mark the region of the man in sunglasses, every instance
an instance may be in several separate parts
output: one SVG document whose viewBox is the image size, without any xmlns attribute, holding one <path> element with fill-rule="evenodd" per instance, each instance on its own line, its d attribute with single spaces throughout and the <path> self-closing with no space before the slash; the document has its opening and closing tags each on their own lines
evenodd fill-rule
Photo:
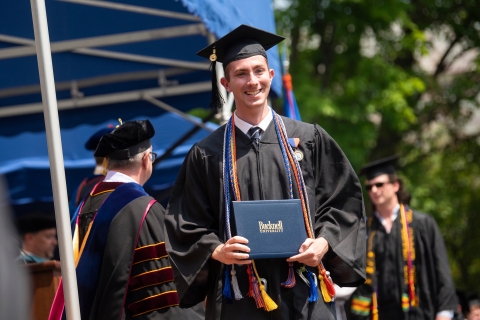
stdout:
<svg viewBox="0 0 480 320">
<path fill-rule="evenodd" d="M 377 314 L 379 320 L 414 319 L 437 320 L 452 319 L 457 305 L 455 290 L 449 266 L 448 258 L 442 236 L 434 219 L 429 215 L 414 211 L 409 207 L 410 195 L 405 191 L 402 181 L 397 176 L 395 168 L 398 156 L 393 156 L 370 163 L 362 168 L 360 174 L 366 176 L 366 188 L 374 210 L 367 223 L 368 232 L 367 247 L 367 281 L 354 293 L 351 302 L 352 319 L 369 319 Z"/>
<path fill-rule="evenodd" d="M 78 285 L 81 319 L 203 319 L 203 305 L 190 309 L 179 309 L 178 304 L 178 297 L 168 256 L 165 249 L 163 228 L 165 211 L 163 207 L 144 191 L 143 186 L 151 176 L 153 163 L 156 156 L 152 151 L 151 139 L 155 133 L 153 126 L 147 119 L 122 123 L 112 131 L 103 135 L 99 142 L 94 155 L 105 158 L 107 173 L 104 180 L 95 185 L 89 195 L 80 204 L 75 213 L 72 222 L 74 253 Z M 50 319 L 58 319 L 62 316 L 61 291 L 59 291 L 51 310 Z"/>
</svg>

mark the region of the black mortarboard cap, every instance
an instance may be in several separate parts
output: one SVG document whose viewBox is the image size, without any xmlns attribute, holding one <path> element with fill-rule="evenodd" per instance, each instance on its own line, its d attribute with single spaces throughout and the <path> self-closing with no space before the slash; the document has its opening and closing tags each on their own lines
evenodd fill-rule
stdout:
<svg viewBox="0 0 480 320">
<path fill-rule="evenodd" d="M 113 126 L 112 128 L 103 128 L 94 133 L 85 144 L 85 149 L 93 151 L 95 151 L 100 140 L 103 135 L 112 131 L 113 130 Z"/>
<path fill-rule="evenodd" d="M 28 214 L 21 216 L 16 220 L 16 224 L 18 231 L 21 235 L 28 233 L 32 233 L 47 229 L 56 228 L 56 223 L 53 217 L 46 214 L 42 214 L 38 213 L 39 214 Z"/>
<path fill-rule="evenodd" d="M 97 157 L 107 157 L 118 160 L 125 160 L 130 158 L 137 154 L 142 152 L 151 147 L 150 138 L 154 137 L 155 132 L 153 127 L 149 120 L 137 120 L 135 121 L 127 121 L 118 126 L 112 131 L 102 136 L 94 154 Z"/>
<path fill-rule="evenodd" d="M 359 175 L 365 175 L 368 180 L 370 180 L 380 175 L 385 174 L 396 174 L 395 168 L 399 158 L 398 154 L 381 159 L 377 160 L 366 165 L 361 168 Z"/>
<path fill-rule="evenodd" d="M 248 58 L 253 56 L 260 55 L 267 58 L 266 51 L 285 39 L 284 37 L 256 28 L 243 24 L 238 27 L 213 43 L 205 48 L 196 53 L 198 55 L 212 61 L 211 67 L 212 71 L 212 101 L 210 105 L 212 108 L 217 109 L 223 105 L 223 98 L 218 90 L 215 63 L 216 61 L 223 63 L 224 70 L 230 62 Z"/>
</svg>

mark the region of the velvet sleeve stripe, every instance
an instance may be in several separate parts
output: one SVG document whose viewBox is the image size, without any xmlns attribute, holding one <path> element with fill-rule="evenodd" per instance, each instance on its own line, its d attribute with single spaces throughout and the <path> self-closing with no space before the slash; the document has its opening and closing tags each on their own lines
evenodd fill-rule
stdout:
<svg viewBox="0 0 480 320">
<path fill-rule="evenodd" d="M 174 277 L 173 272 L 171 267 L 166 267 L 159 269 L 155 270 L 146 272 L 133 277 L 130 279 L 128 288 L 129 292 L 141 289 L 150 286 L 159 285 L 166 282 L 174 282 Z"/>
<path fill-rule="evenodd" d="M 124 183 L 120 182 L 103 182 L 103 181 L 96 184 L 90 193 L 91 196 L 97 196 L 106 192 L 111 192 L 115 190 L 118 187 Z"/>
<path fill-rule="evenodd" d="M 137 264 L 146 261 L 153 260 L 157 260 L 168 256 L 166 250 L 164 241 L 159 243 L 155 244 L 137 248 L 136 247 L 133 260 L 133 264 Z"/>
<path fill-rule="evenodd" d="M 128 306 L 128 310 L 133 317 L 148 313 L 157 310 L 169 307 L 178 306 L 179 302 L 178 296 L 176 290 L 174 290 L 148 297 L 144 299 L 132 303 Z"/>
</svg>

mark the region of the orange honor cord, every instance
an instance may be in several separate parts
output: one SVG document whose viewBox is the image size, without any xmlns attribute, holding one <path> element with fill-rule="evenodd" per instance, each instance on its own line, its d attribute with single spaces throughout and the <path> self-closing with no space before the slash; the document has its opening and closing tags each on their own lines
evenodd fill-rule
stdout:
<svg viewBox="0 0 480 320">
<path fill-rule="evenodd" d="M 276 120 L 280 123 L 279 127 L 283 129 L 279 131 L 282 141 L 288 148 L 289 152 L 286 152 L 293 171 L 297 185 L 299 189 L 299 193 L 302 205 L 303 216 L 308 237 L 314 239 L 313 233 L 309 221 L 309 214 L 307 206 L 307 201 L 304 192 L 304 184 L 299 173 L 299 166 L 298 162 L 294 156 L 292 156 L 293 152 L 291 146 L 287 143 L 287 139 L 285 130 L 281 122 L 281 118 L 276 114 Z M 323 298 L 325 302 L 331 302 L 335 295 L 335 289 L 333 283 L 330 278 L 328 273 L 325 269 L 322 263 L 320 263 L 317 268 L 319 273 L 318 278 L 320 281 L 320 286 Z"/>
</svg>

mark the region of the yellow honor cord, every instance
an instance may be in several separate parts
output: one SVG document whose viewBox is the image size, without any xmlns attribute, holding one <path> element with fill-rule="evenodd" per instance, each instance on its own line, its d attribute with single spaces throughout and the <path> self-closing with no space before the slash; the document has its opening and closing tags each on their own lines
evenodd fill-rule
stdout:
<svg viewBox="0 0 480 320">
<path fill-rule="evenodd" d="M 372 297 L 372 320 L 378 320 L 378 309 L 377 300 L 377 296 L 376 292 L 373 292 Z"/>
<path fill-rule="evenodd" d="M 406 214 L 404 205 L 402 204 L 400 207 L 400 216 L 402 227 L 401 235 L 402 241 L 402 249 L 405 263 L 406 275 L 404 271 L 404 282 L 408 285 L 409 293 L 408 293 L 410 305 L 412 307 L 416 306 L 415 280 L 414 271 L 414 267 L 413 262 L 415 255 L 415 251 L 413 235 L 413 229 L 409 228 L 407 224 L 407 214 L 410 215 L 410 211 Z"/>
</svg>

